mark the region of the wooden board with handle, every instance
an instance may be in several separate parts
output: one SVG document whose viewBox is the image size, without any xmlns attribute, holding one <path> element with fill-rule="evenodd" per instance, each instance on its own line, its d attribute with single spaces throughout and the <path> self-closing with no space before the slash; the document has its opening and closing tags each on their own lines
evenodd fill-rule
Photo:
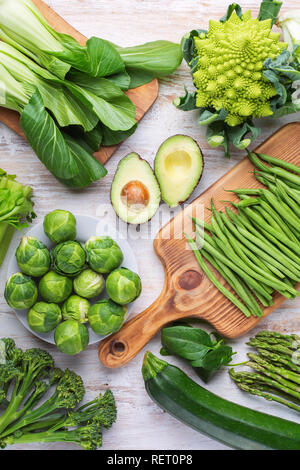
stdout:
<svg viewBox="0 0 300 470">
<path fill-rule="evenodd" d="M 102 342 L 99 349 L 99 358 L 105 366 L 112 368 L 121 367 L 133 359 L 136 355 L 165 324 L 177 320 L 188 318 L 195 318 L 207 321 L 222 335 L 229 338 L 236 338 L 246 333 L 258 324 L 262 320 L 254 317 L 247 318 L 228 300 L 213 285 L 199 267 L 193 253 L 188 247 L 183 233 L 193 234 L 192 218 L 202 213 L 206 222 L 210 222 L 210 202 L 212 197 L 218 210 L 222 210 L 231 204 L 220 201 L 239 200 L 234 194 L 224 191 L 229 189 L 261 187 L 253 175 L 253 166 L 247 157 L 240 162 L 165 226 L 159 233 L 154 242 L 155 251 L 162 262 L 165 270 L 165 282 L 161 295 L 149 308 L 126 323 L 122 329 Z M 258 148 L 258 152 L 280 158 L 300 166 L 300 123 L 291 123 L 282 128 Z M 264 309 L 264 317 L 268 315 L 278 307 L 286 299 L 277 292 L 274 297 L 274 305 Z M 213 270 L 217 277 L 229 290 L 233 291 L 219 274 Z"/>
<path fill-rule="evenodd" d="M 136 119 L 140 121 L 157 99 L 159 88 L 158 80 L 155 79 L 151 82 L 135 89 L 130 90 L 126 93 L 136 106 Z M 63 33 L 72 36 L 83 46 L 86 42 L 87 38 L 77 31 L 47 5 L 41 0 L 33 0 L 34 3 L 43 15 L 53 29 L 60 33 Z M 0 107 L 0 121 L 9 127 L 21 136 L 25 137 L 19 125 L 19 114 L 13 111 Z M 109 160 L 118 147 L 118 145 L 115 146 L 103 147 L 93 156 L 103 164 L 104 164 Z"/>
</svg>

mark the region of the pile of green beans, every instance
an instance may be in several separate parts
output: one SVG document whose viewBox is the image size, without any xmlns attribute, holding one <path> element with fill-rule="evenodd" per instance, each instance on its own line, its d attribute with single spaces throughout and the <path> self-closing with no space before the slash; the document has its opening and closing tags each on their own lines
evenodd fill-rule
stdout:
<svg viewBox="0 0 300 470">
<path fill-rule="evenodd" d="M 300 280 L 300 167 L 279 159 L 261 154 L 249 153 L 249 157 L 255 168 L 254 174 L 258 181 L 265 185 L 267 189 L 238 189 L 228 191 L 236 194 L 240 200 L 236 203 L 230 202 L 235 211 L 226 206 L 225 213 L 217 210 L 211 200 L 211 224 L 193 218 L 196 229 L 196 241 L 187 236 L 189 243 L 194 252 L 200 266 L 215 286 L 248 317 L 252 315 L 256 317 L 264 316 L 262 308 L 272 306 L 274 302 L 273 297 L 276 292 L 291 300 L 300 294 L 294 287 Z M 221 275 L 233 290 L 234 294 L 219 281 L 204 260 L 210 263 Z"/>
</svg>

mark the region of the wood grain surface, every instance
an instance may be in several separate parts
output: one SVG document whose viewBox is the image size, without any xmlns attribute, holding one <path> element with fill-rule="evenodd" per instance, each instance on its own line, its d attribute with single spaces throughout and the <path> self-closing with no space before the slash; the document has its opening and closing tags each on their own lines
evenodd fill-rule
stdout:
<svg viewBox="0 0 300 470">
<path fill-rule="evenodd" d="M 155 79 L 149 83 L 135 89 L 125 92 L 136 106 L 136 118 L 139 122 L 157 99 L 159 89 L 158 80 Z M 54 11 L 51 7 L 41 0 L 32 0 L 48 22 L 57 32 L 70 35 L 76 39 L 81 45 L 85 45 L 87 39 Z M 13 111 L 0 107 L 0 121 L 25 138 L 19 124 L 19 114 Z M 104 165 L 112 156 L 118 147 L 118 145 L 113 145 L 115 146 L 103 147 L 98 151 L 94 153 L 94 157 Z"/>
<path fill-rule="evenodd" d="M 86 215 L 98 216 L 103 224 L 116 220 L 111 210 L 109 192 L 113 176 L 120 159 L 130 152 L 137 152 L 152 164 L 157 150 L 161 143 L 170 136 L 176 134 L 186 134 L 195 139 L 203 150 L 205 161 L 205 173 L 192 198 L 196 198 L 246 156 L 233 148 L 230 159 L 225 159 L 221 149 L 211 149 L 206 143 L 205 130 L 197 125 L 197 112 L 182 113 L 172 106 L 173 99 L 182 94 L 184 82 L 192 90 L 192 84 L 188 68 L 184 63 L 173 76 L 161 81 L 159 98 L 141 122 L 136 133 L 123 143 L 106 165 L 108 176 L 84 191 L 72 192 L 58 183 L 44 167 L 24 140 L 4 125 L 0 123 L 0 167 L 13 174 L 17 174 L 19 180 L 32 185 L 35 196 L 35 208 L 38 215 L 37 223 L 42 221 L 45 214 L 58 207 Z M 118 369 L 109 369 L 102 366 L 98 358 L 98 345 L 91 346 L 75 359 L 63 356 L 57 349 L 38 340 L 19 323 L 11 309 L 6 305 L 3 294 L 8 262 L 13 255 L 21 235 L 15 236 L 4 265 L 0 270 L 0 336 L 13 337 L 21 348 L 43 347 L 53 354 L 56 364 L 63 368 L 68 367 L 81 374 L 86 385 L 88 401 L 109 384 L 115 395 L 118 405 L 118 420 L 115 426 L 103 435 L 103 448 L 113 453 L 119 450 L 146 449 L 221 450 L 227 448 L 183 425 L 159 409 L 149 398 L 145 391 L 141 373 L 141 368 L 144 350 L 125 367 Z M 222 17 L 230 1 L 225 0 L 116 0 L 47 0 L 48 4 L 86 37 L 99 36 L 121 45 L 128 46 L 158 39 L 177 41 L 187 32 L 195 28 L 205 28 L 209 18 L 217 19 Z M 166 224 L 178 212 L 161 205 L 162 220 L 155 219 L 139 232 L 133 227 L 127 231 L 128 240 L 135 251 L 143 284 L 143 294 L 135 303 L 132 316 L 143 311 L 159 297 L 164 283 L 164 270 L 153 249 L 153 241 L 161 226 Z M 222 369 L 206 387 L 211 391 L 234 402 L 289 419 L 300 421 L 293 411 L 246 394 L 233 385 L 226 370 Z M 253 330 L 252 335 L 265 328 L 290 333 L 300 333 L 300 299 L 286 301 Z M 255 145 L 260 144 L 284 124 L 300 120 L 299 114 L 277 120 L 267 119 L 261 122 L 263 131 Z M 246 345 L 249 334 L 229 342 L 237 353 L 235 363 L 243 362 L 249 349 Z M 77 446 L 60 444 L 33 445 L 27 446 L 18 446 L 13 449 L 48 450 L 77 450 Z M 175 358 L 169 358 L 170 362 L 179 366 L 195 380 L 199 380 L 190 367 Z M 239 0 L 243 8 L 250 8 L 257 14 L 260 0 Z M 158 334 L 146 347 L 159 356 L 161 340 Z M 300 8 L 300 0 L 285 1 L 285 9 Z M 211 327 L 201 323 L 199 325 L 211 332 Z"/>
</svg>

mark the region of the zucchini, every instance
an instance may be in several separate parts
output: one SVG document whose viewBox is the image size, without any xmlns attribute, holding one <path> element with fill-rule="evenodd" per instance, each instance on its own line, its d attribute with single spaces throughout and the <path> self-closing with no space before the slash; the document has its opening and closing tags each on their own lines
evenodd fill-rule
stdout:
<svg viewBox="0 0 300 470">
<path fill-rule="evenodd" d="M 151 399 L 165 411 L 185 424 L 202 433 L 234 449 L 249 450 L 300 450 L 300 425 L 294 422 L 246 408 L 221 398 L 200 386 L 179 369 L 159 359 L 148 351 L 145 356 L 142 371 L 146 389 Z"/>
</svg>

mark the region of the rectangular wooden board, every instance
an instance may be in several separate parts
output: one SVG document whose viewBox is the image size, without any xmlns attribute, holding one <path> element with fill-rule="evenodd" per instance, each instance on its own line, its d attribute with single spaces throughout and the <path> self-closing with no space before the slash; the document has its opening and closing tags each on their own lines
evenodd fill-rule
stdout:
<svg viewBox="0 0 300 470">
<path fill-rule="evenodd" d="M 151 82 L 135 89 L 130 90 L 126 93 L 136 106 L 136 118 L 139 122 L 156 100 L 158 95 L 159 87 L 158 80 L 155 79 Z M 34 3 L 54 30 L 72 36 L 83 46 L 86 42 L 87 38 L 77 31 L 47 5 L 41 0 L 33 0 Z M 0 107 L 0 121 L 20 135 L 25 138 L 19 124 L 19 114 L 13 111 Z M 115 146 L 103 147 L 93 156 L 103 164 L 104 164 L 109 160 L 118 147 L 118 145 Z"/>
</svg>

